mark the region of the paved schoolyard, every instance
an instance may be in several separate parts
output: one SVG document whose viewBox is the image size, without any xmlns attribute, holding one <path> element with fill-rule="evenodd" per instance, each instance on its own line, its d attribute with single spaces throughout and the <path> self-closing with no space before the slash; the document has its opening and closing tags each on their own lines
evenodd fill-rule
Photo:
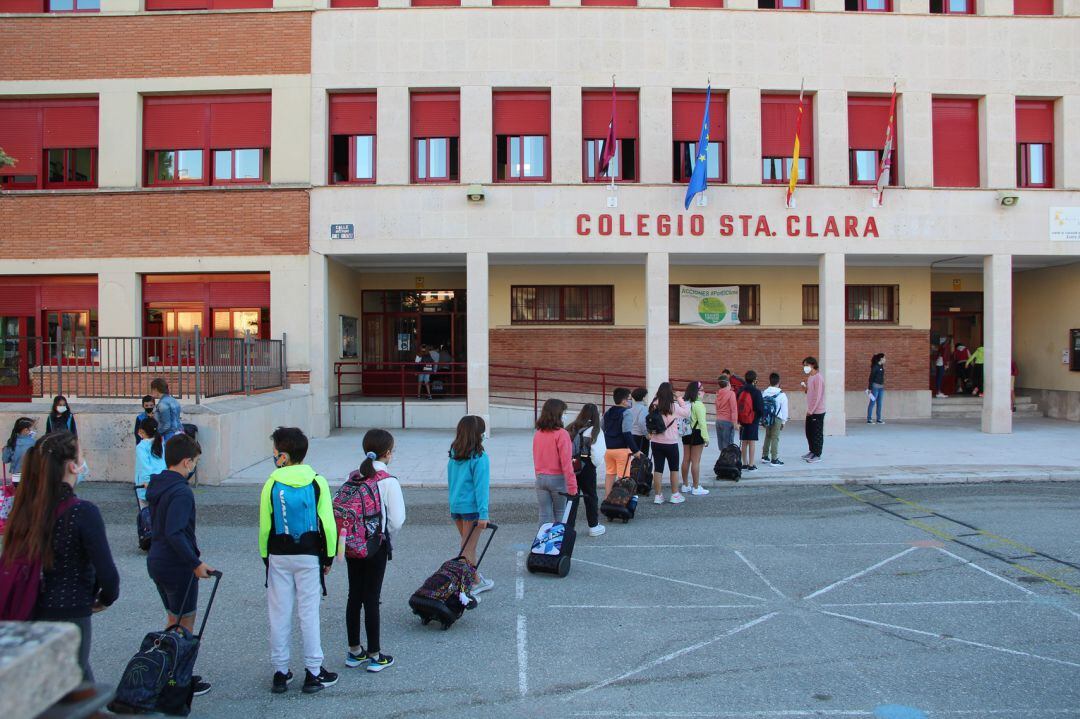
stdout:
<svg viewBox="0 0 1080 719">
<path fill-rule="evenodd" d="M 327 667 L 343 674 L 338 685 L 310 698 L 294 688 L 284 696 L 270 695 L 263 568 L 256 551 L 255 487 L 198 489 L 200 540 L 206 559 L 226 573 L 198 666 L 215 688 L 196 702 L 194 716 L 329 717 L 708 717 L 750 719 L 781 717 L 991 717 L 1005 719 L 1080 717 L 1080 572 L 1064 563 L 1080 561 L 1080 483 L 914 486 L 888 489 L 896 497 L 857 487 L 851 496 L 831 487 L 728 487 L 680 506 L 643 504 L 636 519 L 596 539 L 581 537 L 569 578 L 529 576 L 520 567 L 535 526 L 533 498 L 527 490 L 499 489 L 493 494 L 493 517 L 501 526 L 483 569 L 498 586 L 447 632 L 420 623 L 407 609 L 407 597 L 455 547 L 442 490 L 406 490 L 409 517 L 389 568 L 383 596 L 383 644 L 399 664 L 377 675 L 343 667 L 345 576 L 338 568 L 331 575 L 321 618 Z M 144 632 L 161 623 L 161 610 L 134 542 L 133 516 L 126 486 L 90 486 L 83 495 L 101 503 L 124 582 L 119 604 L 95 618 L 93 663 L 99 679 L 113 683 Z"/>
<path fill-rule="evenodd" d="M 1080 479 L 1080 425 L 1074 422 L 1037 418 L 1016 418 L 1012 435 L 993 435 L 981 433 L 978 420 L 962 419 L 903 420 L 881 425 L 849 422 L 846 437 L 826 437 L 823 462 L 811 466 L 798 458 L 807 451 L 802 421 L 792 421 L 784 428 L 780 445 L 781 458 L 787 463 L 781 467 L 764 467 L 743 476 L 749 483 L 824 483 L 860 481 L 869 476 L 883 482 L 975 481 L 991 479 L 1030 480 Z M 445 487 L 447 452 L 453 437 L 453 430 L 404 430 L 389 428 L 397 439 L 393 470 L 405 485 Z M 508 486 L 533 485 L 530 430 L 499 430 L 485 443 L 492 463 L 492 484 Z M 328 438 L 313 440 L 307 459 L 333 483 L 343 481 L 362 459 L 361 445 L 364 429 L 337 430 Z M 262 484 L 273 469 L 267 443 L 267 459 L 233 475 L 225 484 Z M 702 476 L 711 487 L 713 465 L 720 450 L 714 445 L 705 449 L 702 461 Z"/>
</svg>

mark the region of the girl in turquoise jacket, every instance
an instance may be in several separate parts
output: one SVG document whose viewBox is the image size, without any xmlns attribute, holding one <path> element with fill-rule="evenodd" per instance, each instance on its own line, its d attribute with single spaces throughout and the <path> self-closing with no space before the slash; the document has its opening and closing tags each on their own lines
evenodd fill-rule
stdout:
<svg viewBox="0 0 1080 719">
<path fill-rule="evenodd" d="M 482 445 L 486 424 L 480 416 L 467 415 L 458 422 L 455 440 L 450 449 L 447 469 L 450 512 L 460 537 L 461 552 L 472 565 L 476 566 L 476 546 L 480 533 L 487 527 L 489 516 L 490 461 Z M 494 587 L 494 581 L 479 575 L 479 581 L 473 589 L 474 594 L 489 590 Z"/>
</svg>

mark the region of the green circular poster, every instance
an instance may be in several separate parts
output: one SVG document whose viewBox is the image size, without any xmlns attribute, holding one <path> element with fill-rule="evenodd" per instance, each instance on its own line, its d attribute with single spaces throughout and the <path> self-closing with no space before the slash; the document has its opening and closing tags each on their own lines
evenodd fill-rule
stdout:
<svg viewBox="0 0 1080 719">
<path fill-rule="evenodd" d="M 709 324 L 718 324 L 722 322 L 727 314 L 727 307 L 723 300 L 717 297 L 703 297 L 698 304 L 698 316 L 705 322 Z"/>
</svg>

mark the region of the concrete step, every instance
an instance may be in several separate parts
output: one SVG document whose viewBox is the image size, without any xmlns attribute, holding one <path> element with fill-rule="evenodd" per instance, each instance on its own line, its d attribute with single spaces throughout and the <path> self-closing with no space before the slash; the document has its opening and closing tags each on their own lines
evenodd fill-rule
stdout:
<svg viewBox="0 0 1080 719">
<path fill-rule="evenodd" d="M 936 407 L 941 406 L 982 406 L 983 397 L 975 397 L 968 395 L 955 395 L 944 398 L 932 398 L 932 406 Z M 1015 398 L 1017 407 L 1034 404 L 1033 400 L 1030 396 L 1019 396 Z"/>
<path fill-rule="evenodd" d="M 976 419 L 982 417 L 981 408 L 959 408 L 944 408 L 946 409 L 933 408 L 932 413 L 932 418 L 947 418 Z M 1031 405 L 1022 407 L 1018 405 L 1016 410 L 1013 414 L 1014 417 L 1041 417 L 1042 413 L 1037 406 Z"/>
</svg>

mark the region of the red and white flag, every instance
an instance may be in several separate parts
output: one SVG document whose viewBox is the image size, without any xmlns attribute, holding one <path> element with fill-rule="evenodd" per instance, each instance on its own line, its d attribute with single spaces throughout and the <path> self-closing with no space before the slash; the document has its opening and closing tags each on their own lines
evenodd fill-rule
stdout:
<svg viewBox="0 0 1080 719">
<path fill-rule="evenodd" d="M 601 177 L 607 174 L 611 163 L 615 155 L 616 149 L 616 91 L 613 77 L 611 117 L 609 124 L 607 136 L 604 141 L 600 153 L 597 177 Z"/>
<path fill-rule="evenodd" d="M 875 203 L 877 207 L 883 205 L 883 195 L 885 187 L 890 183 L 894 137 L 896 98 L 896 83 L 894 82 L 890 105 L 883 152 L 879 169 L 875 190 Z"/>
</svg>

